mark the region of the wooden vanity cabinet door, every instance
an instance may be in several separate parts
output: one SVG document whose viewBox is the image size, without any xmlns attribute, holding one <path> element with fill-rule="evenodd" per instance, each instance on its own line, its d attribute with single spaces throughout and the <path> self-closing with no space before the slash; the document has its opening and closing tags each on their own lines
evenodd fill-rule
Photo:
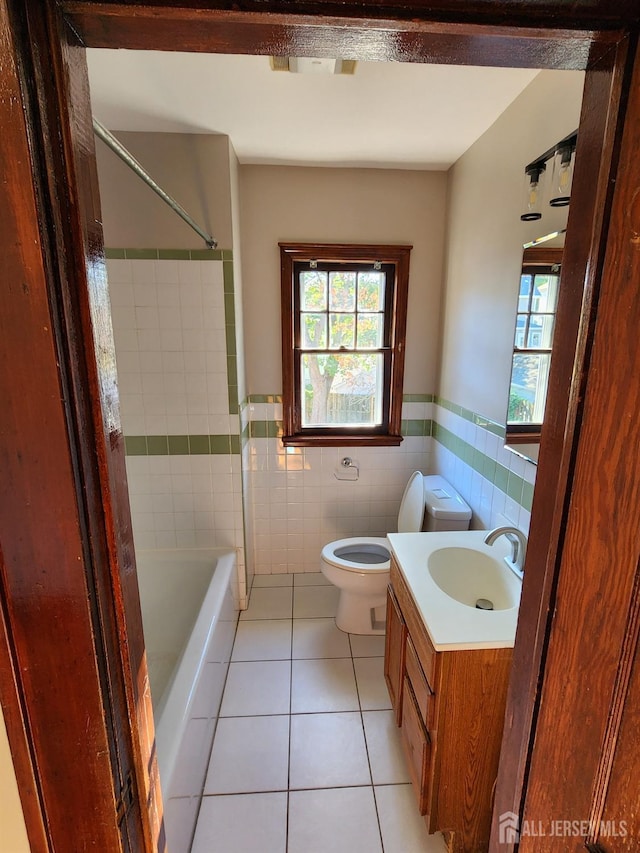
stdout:
<svg viewBox="0 0 640 853">
<path fill-rule="evenodd" d="M 386 630 L 385 645 L 384 673 L 395 716 L 396 724 L 400 726 L 402 719 L 402 683 L 404 672 L 405 646 L 407 631 L 405 623 L 396 598 L 390 586 L 387 591 Z"/>
<path fill-rule="evenodd" d="M 411 684 L 420 715 L 430 736 L 433 728 L 434 708 L 434 702 L 433 691 L 425 676 L 410 635 L 407 635 L 405 657 L 405 670 Z"/>
<path fill-rule="evenodd" d="M 409 680 L 405 676 L 403 684 L 403 693 L 402 700 L 403 714 L 401 730 L 403 748 L 407 759 L 409 772 L 416 797 L 420 814 L 424 816 L 429 810 L 430 776 L 430 757 L 431 753 L 429 737 L 424 727 Z"/>
</svg>

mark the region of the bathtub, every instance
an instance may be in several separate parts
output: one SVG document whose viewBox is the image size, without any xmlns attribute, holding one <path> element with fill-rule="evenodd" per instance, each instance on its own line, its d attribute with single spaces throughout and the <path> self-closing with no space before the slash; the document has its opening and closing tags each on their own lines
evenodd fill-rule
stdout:
<svg viewBox="0 0 640 853">
<path fill-rule="evenodd" d="M 192 549 L 186 550 L 143 550 L 136 552 L 139 588 L 155 723 L 157 756 L 167 820 L 167 833 L 171 835 L 169 823 L 171 798 L 193 798 L 194 821 L 202 789 L 233 643 L 238 615 L 236 555 L 226 549 Z"/>
</svg>

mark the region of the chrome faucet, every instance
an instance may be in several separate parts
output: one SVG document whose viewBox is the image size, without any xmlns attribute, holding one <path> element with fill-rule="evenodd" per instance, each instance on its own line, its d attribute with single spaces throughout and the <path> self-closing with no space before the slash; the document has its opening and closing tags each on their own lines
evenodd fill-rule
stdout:
<svg viewBox="0 0 640 853">
<path fill-rule="evenodd" d="M 505 535 L 511 546 L 511 555 L 504 558 L 505 563 L 521 578 L 523 577 L 527 545 L 527 538 L 518 528 L 510 526 L 502 526 L 489 531 L 484 540 L 485 544 L 492 546 L 501 535 Z"/>
</svg>

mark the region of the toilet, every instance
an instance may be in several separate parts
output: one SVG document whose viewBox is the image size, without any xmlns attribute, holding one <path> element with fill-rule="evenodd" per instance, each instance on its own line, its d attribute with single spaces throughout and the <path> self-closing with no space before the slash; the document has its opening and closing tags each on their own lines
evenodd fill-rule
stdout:
<svg viewBox="0 0 640 853">
<path fill-rule="evenodd" d="M 385 634 L 386 591 L 390 575 L 390 552 L 387 537 L 352 537 L 334 541 L 324 546 L 321 553 L 321 573 L 340 590 L 336 620 L 337 627 L 346 632 L 356 634 Z M 398 533 L 468 529 L 472 513 L 470 508 L 446 480 L 438 475 L 425 476 L 420 472 L 414 472 L 407 483 L 400 506 L 398 518 Z"/>
</svg>

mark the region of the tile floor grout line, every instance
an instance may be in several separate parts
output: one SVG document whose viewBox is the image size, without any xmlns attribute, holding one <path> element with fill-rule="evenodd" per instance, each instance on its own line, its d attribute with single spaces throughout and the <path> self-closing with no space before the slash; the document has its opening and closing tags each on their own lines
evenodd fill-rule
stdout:
<svg viewBox="0 0 640 853">
<path fill-rule="evenodd" d="M 189 846 L 189 851 L 193 847 L 203 802 L 205 798 L 205 791 L 207 779 L 213 751 L 214 744 L 219 722 L 221 718 L 220 711 L 224 697 L 231 666 L 231 661 L 238 631 L 238 627 L 240 623 L 240 613 L 238 613 L 233 641 L 229 654 L 229 660 L 221 693 L 213 731 L 207 764 L 198 801 L 193 829 L 190 837 Z"/>
<path fill-rule="evenodd" d="M 290 666 L 289 695 L 289 707 L 288 730 L 289 734 L 288 743 L 287 768 L 287 800 L 286 817 L 285 840 L 285 851 L 289 850 L 290 811 L 291 789 L 290 790 L 291 781 L 291 749 L 292 727 L 292 696 L 293 686 L 292 682 L 293 674 L 293 594 L 292 596 L 292 613 L 290 643 L 290 653 L 291 651 Z"/>
</svg>

